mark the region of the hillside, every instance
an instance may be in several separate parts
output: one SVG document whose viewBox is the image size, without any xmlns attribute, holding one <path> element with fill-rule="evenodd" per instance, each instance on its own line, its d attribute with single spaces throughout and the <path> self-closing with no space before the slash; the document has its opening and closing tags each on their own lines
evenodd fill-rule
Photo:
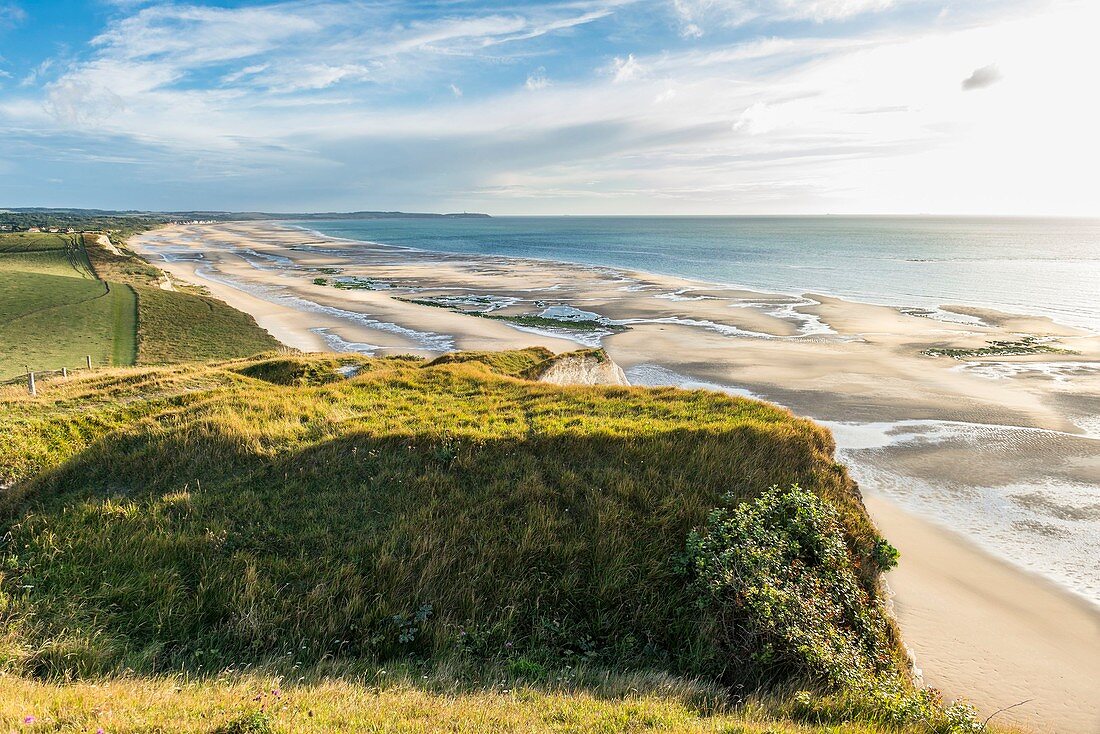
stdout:
<svg viewBox="0 0 1100 734">
<path fill-rule="evenodd" d="M 256 325 L 251 317 L 203 294 L 163 290 L 164 273 L 111 242 L 105 234 L 21 233 L 0 233 L 0 375 L 0 379 L 13 378 L 29 369 L 36 371 L 81 368 L 89 355 L 96 366 L 119 366 L 240 357 L 278 348 L 279 343 Z"/>
<path fill-rule="evenodd" d="M 754 721 L 858 722 L 868 732 L 887 723 L 916 731 L 964 731 L 927 696 L 909 691 L 895 630 L 883 608 L 877 573 L 894 561 L 863 511 L 857 489 L 833 458 L 829 433 L 772 405 L 712 393 L 620 387 L 559 387 L 518 378 L 547 358 L 543 349 L 429 363 L 414 358 L 331 355 L 260 358 L 219 364 L 113 370 L 46 384 L 36 402 L 14 387 L 0 390 L 0 431 L 13 439 L 0 447 L 2 534 L 7 543 L 0 566 L 0 667 L 15 675 L 0 684 L 50 707 L 79 690 L 56 682 L 125 673 L 131 682 L 113 684 L 132 697 L 152 696 L 167 676 L 184 674 L 194 698 L 161 705 L 167 718 L 220 702 L 222 717 L 251 712 L 278 731 L 331 731 L 267 698 L 271 711 L 247 702 L 224 709 L 228 694 L 275 677 L 330 714 L 348 686 L 368 685 L 428 712 L 403 723 L 407 730 L 502 694 L 516 729 L 600 730 L 601 716 L 622 722 L 624 706 L 658 725 L 665 716 L 694 731 Z M 564 708 L 590 711 L 572 726 L 546 727 Z M 793 685 L 820 692 L 805 698 L 773 697 Z M 740 697 L 754 690 L 757 704 L 737 707 Z M 104 696 L 79 688 L 82 702 Z"/>
<path fill-rule="evenodd" d="M 29 368 L 37 370 L 73 368 L 84 364 L 86 355 L 97 365 L 131 365 L 136 357 L 136 293 L 126 285 L 96 279 L 80 235 L 37 233 L 0 234 L 0 346 L 0 379 L 15 376 Z"/>
</svg>

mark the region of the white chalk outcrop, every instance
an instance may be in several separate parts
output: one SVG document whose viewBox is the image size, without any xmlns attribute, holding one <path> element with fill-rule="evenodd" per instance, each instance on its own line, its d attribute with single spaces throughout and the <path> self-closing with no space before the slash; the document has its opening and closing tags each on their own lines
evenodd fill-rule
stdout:
<svg viewBox="0 0 1100 734">
<path fill-rule="evenodd" d="M 553 359 L 551 364 L 537 377 L 537 381 L 559 385 L 609 385 L 630 386 L 624 371 L 601 350 L 586 350 L 586 351 L 563 354 Z"/>
</svg>

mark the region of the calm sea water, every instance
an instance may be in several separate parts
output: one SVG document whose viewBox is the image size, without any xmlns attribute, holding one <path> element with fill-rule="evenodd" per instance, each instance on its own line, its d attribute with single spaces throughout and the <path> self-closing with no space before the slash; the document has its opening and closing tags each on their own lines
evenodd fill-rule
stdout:
<svg viewBox="0 0 1100 734">
<path fill-rule="evenodd" d="M 625 268 L 783 293 L 820 292 L 873 303 L 923 307 L 957 304 L 988 306 L 1009 311 L 1048 315 L 1063 323 L 1100 331 L 1100 220 L 1011 218 L 877 217 L 501 217 L 488 219 L 408 219 L 295 222 L 301 226 L 333 236 L 445 252 L 519 256 Z"/>
</svg>

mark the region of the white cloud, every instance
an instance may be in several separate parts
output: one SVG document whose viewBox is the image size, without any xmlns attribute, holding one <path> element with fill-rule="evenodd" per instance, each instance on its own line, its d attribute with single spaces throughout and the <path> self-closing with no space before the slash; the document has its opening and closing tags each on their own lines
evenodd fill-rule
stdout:
<svg viewBox="0 0 1100 734">
<path fill-rule="evenodd" d="M 87 61 L 59 64 L 48 86 L 0 96 L 0 128 L 30 130 L 37 136 L 84 136 L 93 142 L 71 155 L 131 166 L 174 160 L 180 181 L 238 179 L 241 192 L 280 185 L 291 205 L 304 189 L 332 198 L 328 206 L 362 206 L 362 195 L 405 196 L 426 208 L 475 207 L 502 212 L 897 212 L 934 211 L 1097 212 L 1088 177 L 1100 164 L 1093 132 L 1100 124 L 1087 94 L 1089 69 L 1100 67 L 1100 50 L 1090 36 L 1100 19 L 1096 4 L 1068 0 L 1057 8 L 1017 17 L 1005 14 L 969 24 L 956 21 L 835 35 L 778 37 L 708 45 L 708 38 L 667 51 L 646 50 L 644 42 L 600 69 L 590 62 L 580 77 L 565 76 L 569 65 L 555 61 L 553 85 L 542 67 L 549 43 L 526 44 L 518 38 L 602 11 L 570 1 L 554 9 L 541 5 L 536 18 L 512 13 L 397 25 L 369 20 L 377 5 L 356 5 L 355 23 L 323 3 L 287 3 L 270 7 L 238 49 L 215 48 L 241 21 L 230 11 L 172 14 L 173 5 L 135 11 L 154 40 L 131 38 L 109 28 Z M 459 105 L 437 91 L 452 78 L 451 95 L 464 83 L 459 62 L 486 58 L 509 87 L 494 92 L 488 83 Z M 959 81 L 995 58 L 1004 77 L 978 94 L 960 94 Z M 421 93 L 392 100 L 413 79 Z M 389 182 L 382 192 L 367 186 L 379 179 Z M 512 75 L 533 69 L 521 86 Z M 61 144 L 47 155 L 77 150 Z"/>
<path fill-rule="evenodd" d="M 21 86 L 31 86 L 35 84 L 48 73 L 54 64 L 53 59 L 46 59 L 28 73 L 20 82 Z"/>
<path fill-rule="evenodd" d="M 547 88 L 550 83 L 545 74 L 545 69 L 540 67 L 528 75 L 524 85 L 527 90 L 539 90 Z"/>
<path fill-rule="evenodd" d="M 733 126 L 734 131 L 746 133 L 750 135 L 760 135 L 768 133 L 776 129 L 780 124 L 780 118 L 775 109 L 764 102 L 757 102 L 752 105 L 742 112 Z"/>
<path fill-rule="evenodd" d="M 453 83 L 452 82 L 449 86 L 451 92 L 454 97 L 463 97 L 463 91 L 460 87 Z"/>
<path fill-rule="evenodd" d="M 614 81 L 618 83 L 629 81 L 634 79 L 644 72 L 642 65 L 638 62 L 633 53 L 629 53 L 626 58 L 620 57 L 615 57 L 612 61 L 610 68 Z"/>
<path fill-rule="evenodd" d="M 709 24 L 728 25 L 741 25 L 755 20 L 767 21 L 808 20 L 823 22 L 843 19 L 866 13 L 886 10 L 895 4 L 895 0 L 671 0 L 673 10 L 680 20 L 682 34 L 689 37 L 701 37 L 704 32 L 703 27 Z"/>
</svg>

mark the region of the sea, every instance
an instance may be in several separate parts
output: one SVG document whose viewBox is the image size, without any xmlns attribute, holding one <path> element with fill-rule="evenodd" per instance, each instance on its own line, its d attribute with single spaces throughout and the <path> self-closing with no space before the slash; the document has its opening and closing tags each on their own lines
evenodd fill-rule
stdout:
<svg viewBox="0 0 1100 734">
<path fill-rule="evenodd" d="M 534 258 L 655 273 L 766 292 L 827 294 L 869 303 L 930 309 L 955 303 L 1048 317 L 1059 323 L 1100 333 L 1100 219 L 893 217 L 827 217 L 513 217 L 302 221 L 290 223 L 329 236 L 437 252 Z M 1056 454 L 1072 465 L 1093 466 L 1100 455 L 1100 424 L 1096 396 L 1072 396 L 1073 371 L 1098 369 L 1095 363 L 1032 365 L 1025 370 L 1048 370 L 1059 391 L 1069 390 L 1067 408 L 1082 431 L 1072 434 L 1013 426 L 905 419 L 887 423 L 826 422 L 837 440 L 838 454 L 865 491 L 878 491 L 907 509 L 973 540 L 995 555 L 1050 580 L 1100 608 L 1100 485 L 1065 470 Z M 931 446 L 976 469 L 967 481 L 933 481 L 911 470 L 904 456 Z M 703 383 L 655 364 L 635 366 L 627 373 L 632 384 L 714 389 L 749 395 L 741 386 Z M 994 380 L 1012 377 L 1021 365 L 997 362 L 959 365 Z M 981 466 L 996 466 L 1022 481 L 985 483 Z M 1050 462 L 1027 463 L 1038 451 L 1050 454 Z"/>
<path fill-rule="evenodd" d="M 779 293 L 818 293 L 878 304 L 930 308 L 952 304 L 967 304 L 1018 313 L 1046 315 L 1061 323 L 1100 332 L 1100 219 L 977 217 L 692 217 L 514 217 L 309 221 L 293 223 L 332 236 L 441 252 L 516 256 L 623 268 Z"/>
</svg>

